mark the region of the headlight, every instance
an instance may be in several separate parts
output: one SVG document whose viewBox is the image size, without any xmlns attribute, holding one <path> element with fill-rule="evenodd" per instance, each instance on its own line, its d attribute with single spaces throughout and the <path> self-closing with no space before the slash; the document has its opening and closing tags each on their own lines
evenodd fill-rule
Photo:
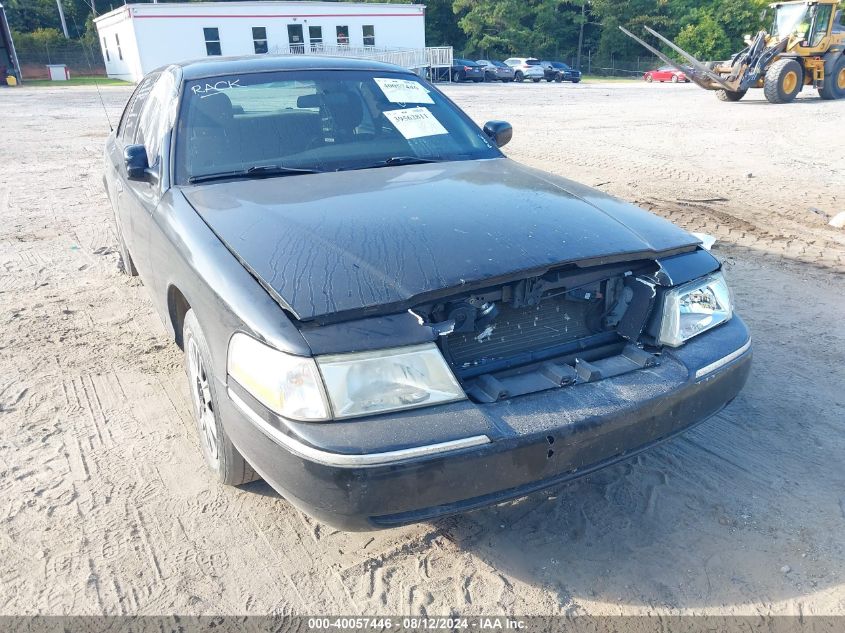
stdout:
<svg viewBox="0 0 845 633">
<path fill-rule="evenodd" d="M 244 334 L 234 334 L 230 342 L 228 358 L 228 373 L 256 399 L 280 416 L 303 421 L 320 421 L 349 418 L 431 405 L 465 399 L 465 394 L 434 343 L 410 347 L 370 352 L 322 356 L 315 359 L 290 355 L 271 348 Z"/>
<path fill-rule="evenodd" d="M 715 273 L 706 277 L 684 285 L 666 292 L 664 296 L 661 328 L 658 341 L 660 344 L 676 347 L 693 337 L 731 319 L 732 311 L 730 292 L 722 273 Z"/>
<path fill-rule="evenodd" d="M 268 408 L 279 415 L 293 419 L 308 421 L 320 421 L 329 419 L 329 412 L 319 374 L 314 359 L 290 355 L 271 348 L 246 335 L 238 333 L 233 336 L 229 344 L 228 361 L 228 373 L 254 397 Z"/>
<path fill-rule="evenodd" d="M 410 347 L 359 353 L 317 357 L 317 362 L 323 377 L 335 419 L 347 418 L 431 405 L 465 399 L 464 393 L 435 344 L 431 343 Z"/>
</svg>

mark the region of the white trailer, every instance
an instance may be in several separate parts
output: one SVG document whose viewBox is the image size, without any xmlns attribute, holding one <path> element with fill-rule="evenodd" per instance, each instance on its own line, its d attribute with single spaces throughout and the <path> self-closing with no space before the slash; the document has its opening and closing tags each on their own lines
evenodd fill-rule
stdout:
<svg viewBox="0 0 845 633">
<path fill-rule="evenodd" d="M 381 50 L 415 50 L 425 52 L 424 5 L 363 3 L 262 1 L 243 2 L 128 4 L 103 15 L 95 20 L 108 77 L 136 82 L 150 71 L 165 64 L 221 55 L 232 56 L 274 53 L 297 54 L 341 53 L 348 48 L 350 54 L 365 56 L 370 50 L 376 57 Z"/>
</svg>

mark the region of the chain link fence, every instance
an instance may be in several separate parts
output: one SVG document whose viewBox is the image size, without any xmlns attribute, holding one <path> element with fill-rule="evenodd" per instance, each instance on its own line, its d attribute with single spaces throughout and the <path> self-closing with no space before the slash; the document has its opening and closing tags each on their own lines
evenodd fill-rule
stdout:
<svg viewBox="0 0 845 633">
<path fill-rule="evenodd" d="M 95 45 L 89 45 L 82 41 L 70 40 L 59 45 L 39 44 L 28 42 L 16 43 L 21 72 L 23 79 L 49 79 L 49 74 L 47 64 L 65 64 L 68 68 L 72 77 L 77 76 L 106 76 L 106 71 L 99 47 Z"/>
<path fill-rule="evenodd" d="M 582 58 L 582 71 L 588 75 L 612 77 L 618 77 L 637 78 L 642 76 L 646 71 L 653 70 L 665 64 L 660 59 L 650 56 L 638 57 L 634 59 L 617 59 L 613 57 L 609 59 L 593 59 L 589 55 Z"/>
</svg>

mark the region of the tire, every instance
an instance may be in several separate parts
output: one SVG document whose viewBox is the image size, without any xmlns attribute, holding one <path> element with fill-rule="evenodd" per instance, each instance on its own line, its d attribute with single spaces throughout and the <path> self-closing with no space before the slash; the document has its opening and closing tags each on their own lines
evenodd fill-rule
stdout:
<svg viewBox="0 0 845 633">
<path fill-rule="evenodd" d="M 576 84 L 580 83 L 581 80 L 579 79 L 573 79 L 571 83 Z"/>
<path fill-rule="evenodd" d="M 675 75 L 674 74 L 671 80 L 671 83 L 676 84 L 679 82 L 678 77 Z"/>
<path fill-rule="evenodd" d="M 452 82 L 455 83 L 461 83 L 464 79 L 461 73 L 453 73 L 452 76 Z"/>
<path fill-rule="evenodd" d="M 193 310 L 189 310 L 185 317 L 183 329 L 183 339 L 189 391 L 202 453 L 207 466 L 223 484 L 235 486 L 251 482 L 259 478 L 253 469 L 239 453 L 226 434 L 219 417 L 217 385 L 213 377 L 209 375 L 210 361 L 211 357 L 207 343 Z"/>
<path fill-rule="evenodd" d="M 519 82 L 523 82 L 524 80 L 524 74 L 520 71 L 516 71 L 514 77 L 514 81 Z"/>
<path fill-rule="evenodd" d="M 653 76 L 650 74 L 646 74 L 644 78 L 647 83 L 652 83 L 653 81 Z"/>
<path fill-rule="evenodd" d="M 563 80 L 563 75 L 559 73 L 556 76 L 555 74 L 554 81 L 557 83 L 561 83 Z"/>
<path fill-rule="evenodd" d="M 827 100 L 841 99 L 845 98 L 845 55 L 840 55 L 839 59 L 834 63 L 829 77 L 825 76 L 823 87 L 819 91 L 819 95 L 822 99 Z"/>
<path fill-rule="evenodd" d="M 473 78 L 473 83 L 481 83 L 485 81 L 485 79 L 481 78 Z"/>
<path fill-rule="evenodd" d="M 115 214 L 115 226 L 116 236 L 118 243 L 118 249 L 121 261 L 121 268 L 123 273 L 131 277 L 137 277 L 138 273 L 122 234 L 122 229 L 116 212 Z"/>
<path fill-rule="evenodd" d="M 535 83 L 540 83 L 541 79 L 537 78 L 534 78 L 533 81 Z"/>
<path fill-rule="evenodd" d="M 739 91 L 738 92 L 723 90 L 716 90 L 716 96 L 720 101 L 729 102 L 738 102 L 747 94 L 747 90 Z"/>
<path fill-rule="evenodd" d="M 771 65 L 766 73 L 764 81 L 764 94 L 769 102 L 775 104 L 789 103 L 795 99 L 803 86 L 803 70 L 800 64 L 794 59 L 781 59 Z"/>
</svg>

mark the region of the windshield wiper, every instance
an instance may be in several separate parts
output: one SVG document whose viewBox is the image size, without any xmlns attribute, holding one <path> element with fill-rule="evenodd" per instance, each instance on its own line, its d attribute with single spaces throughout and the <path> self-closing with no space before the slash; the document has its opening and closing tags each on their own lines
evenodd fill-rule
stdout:
<svg viewBox="0 0 845 633">
<path fill-rule="evenodd" d="M 395 156 L 382 161 L 353 168 L 357 170 L 364 169 L 370 169 L 393 166 L 434 163 L 443 162 L 442 159 L 425 158 L 413 156 Z"/>
<path fill-rule="evenodd" d="M 230 178 L 257 178 L 278 176 L 311 174 L 322 173 L 320 170 L 288 167 L 280 165 L 268 165 L 264 166 L 253 166 L 246 169 L 197 175 L 189 178 L 189 182 L 193 184 L 197 183 Z"/>
</svg>

